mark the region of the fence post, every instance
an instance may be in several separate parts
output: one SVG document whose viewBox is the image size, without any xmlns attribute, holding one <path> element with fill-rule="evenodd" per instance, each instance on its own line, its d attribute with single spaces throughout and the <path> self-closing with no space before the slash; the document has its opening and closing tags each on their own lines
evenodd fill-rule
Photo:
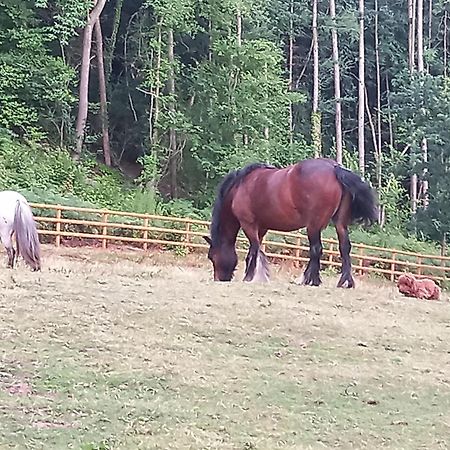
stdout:
<svg viewBox="0 0 450 450">
<path fill-rule="evenodd" d="M 360 254 L 359 262 L 359 267 L 360 265 L 359 273 L 361 277 L 364 273 L 364 268 L 363 270 L 364 264 L 364 257 L 363 259 L 364 253 L 364 247 L 361 246 L 359 249 L 359 256 Z"/>
<path fill-rule="evenodd" d="M 446 261 L 445 259 L 441 259 L 441 268 L 443 272 L 443 276 L 444 282 L 446 281 L 447 277 L 447 266 Z"/>
<path fill-rule="evenodd" d="M 396 253 L 394 252 L 392 252 L 392 259 L 391 266 L 390 281 L 393 282 L 394 282 L 395 276 L 395 267 Z"/>
<path fill-rule="evenodd" d="M 420 257 L 417 257 L 417 275 L 422 275 L 422 266 L 421 268 L 422 262 L 422 257 L 418 256 Z"/>
<path fill-rule="evenodd" d="M 61 230 L 61 221 L 60 221 L 62 216 L 61 207 L 61 205 L 57 205 L 56 214 L 56 236 L 55 241 L 56 247 L 60 247 L 61 241 L 61 234 L 60 236 Z"/>
<path fill-rule="evenodd" d="M 190 245 L 190 238 L 191 224 L 188 220 L 186 223 L 185 221 L 185 234 L 186 232 L 185 239 L 185 246 L 187 251 L 189 251 Z"/>
<path fill-rule="evenodd" d="M 266 244 L 267 234 L 263 239 L 262 243 L 261 244 L 261 249 L 265 254 L 266 250 Z"/>
<path fill-rule="evenodd" d="M 105 224 L 108 222 L 108 218 L 109 214 L 105 212 L 102 215 L 102 222 Z M 102 229 L 102 236 L 106 236 L 108 235 L 108 227 L 105 225 L 104 225 Z M 105 249 L 107 248 L 107 241 L 106 237 L 104 237 L 102 240 L 102 248 Z"/>
<path fill-rule="evenodd" d="M 333 267 L 333 259 L 334 255 L 333 254 L 334 249 L 334 245 L 335 244 L 331 243 L 329 249 L 330 254 L 329 255 L 328 260 L 330 264 L 329 263 L 329 267 Z"/>
<path fill-rule="evenodd" d="M 146 242 L 148 238 L 148 229 L 149 221 L 148 217 L 145 217 L 143 220 L 143 228 L 144 226 L 143 237 L 144 241 L 143 246 L 144 251 L 146 251 L 148 248 L 148 243 Z"/>
<path fill-rule="evenodd" d="M 295 259 L 294 266 L 298 268 L 300 265 L 300 251 L 301 239 L 299 236 L 296 241 L 296 246 L 297 248 L 295 250 Z"/>
</svg>

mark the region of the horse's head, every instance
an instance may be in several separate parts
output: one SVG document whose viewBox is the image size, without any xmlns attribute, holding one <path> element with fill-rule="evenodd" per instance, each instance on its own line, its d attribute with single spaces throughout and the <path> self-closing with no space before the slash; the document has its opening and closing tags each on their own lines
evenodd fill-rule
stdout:
<svg viewBox="0 0 450 450">
<path fill-rule="evenodd" d="M 214 245 L 210 237 L 204 235 L 204 238 L 209 245 L 208 258 L 212 262 L 214 271 L 214 281 L 231 281 L 238 261 L 234 244 L 221 243 L 220 245 Z"/>
</svg>

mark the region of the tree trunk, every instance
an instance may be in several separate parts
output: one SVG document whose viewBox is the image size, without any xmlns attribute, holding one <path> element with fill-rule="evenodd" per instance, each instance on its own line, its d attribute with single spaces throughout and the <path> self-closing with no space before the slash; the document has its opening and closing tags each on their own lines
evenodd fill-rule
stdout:
<svg viewBox="0 0 450 450">
<path fill-rule="evenodd" d="M 89 15 L 88 20 L 84 29 L 83 39 L 82 56 L 79 91 L 79 100 L 76 127 L 76 144 L 74 152 L 75 160 L 80 158 L 85 135 L 85 130 L 88 111 L 88 100 L 89 80 L 90 60 L 93 28 L 100 16 L 106 2 L 106 0 L 97 0 L 95 5 Z"/>
<path fill-rule="evenodd" d="M 109 82 L 112 71 L 112 63 L 117 40 L 117 36 L 119 28 L 123 4 L 123 0 L 117 0 L 116 7 L 114 12 L 113 29 L 111 34 L 111 38 L 109 40 L 108 50 L 106 51 L 105 60 L 106 67 L 105 70 L 105 74 L 107 85 Z"/>
<path fill-rule="evenodd" d="M 381 82 L 380 59 L 379 34 L 379 25 L 378 27 L 379 13 L 378 0 L 375 0 L 374 4 L 375 14 L 374 30 L 375 48 L 376 76 L 376 89 L 377 93 L 376 106 L 376 124 L 377 132 L 376 159 L 376 172 L 378 189 L 382 188 L 382 127 L 381 104 Z"/>
<path fill-rule="evenodd" d="M 444 12 L 444 20 L 443 41 L 443 63 L 444 67 L 443 71 L 444 77 L 447 77 L 447 45 L 448 47 L 447 40 L 447 34 L 448 30 L 447 26 L 448 18 L 448 13 L 446 9 Z"/>
<path fill-rule="evenodd" d="M 318 31 L 317 25 L 318 9 L 318 0 L 313 0 L 312 21 L 313 56 L 313 96 L 311 124 L 311 134 L 315 157 L 320 157 L 322 152 L 321 145 L 321 114 L 319 108 L 320 91 L 319 80 L 319 54 Z"/>
<path fill-rule="evenodd" d="M 433 7 L 433 1 L 429 0 L 429 8 L 428 15 L 429 13 L 428 20 L 428 31 L 427 48 L 430 49 L 432 48 L 432 27 Z M 427 61 L 427 72 L 429 72 L 429 64 Z"/>
<path fill-rule="evenodd" d="M 359 167 L 359 171 L 363 177 L 365 173 L 365 136 L 364 129 L 365 107 L 365 77 L 364 44 L 364 0 L 359 0 L 359 63 L 358 102 L 358 145 Z"/>
<path fill-rule="evenodd" d="M 236 15 L 237 35 L 237 45 L 240 46 L 241 46 L 242 42 L 242 18 L 240 9 L 237 9 Z"/>
<path fill-rule="evenodd" d="M 242 35 L 243 31 L 242 26 L 242 15 L 240 10 L 238 6 L 236 13 L 236 32 L 237 46 L 240 47 L 242 46 Z M 243 143 L 244 145 L 248 145 L 249 141 L 249 137 L 247 133 L 243 133 L 242 138 Z M 235 140 L 235 137 L 232 139 Z M 265 134 L 265 129 L 264 132 Z"/>
<path fill-rule="evenodd" d="M 290 7 L 289 30 L 289 39 L 288 62 L 288 85 L 289 91 L 293 91 L 293 67 L 294 45 L 294 26 L 293 22 L 294 6 L 294 0 L 291 0 Z M 292 101 L 289 101 L 289 141 L 291 145 L 293 144 L 294 128 L 294 116 L 293 105 Z"/>
<path fill-rule="evenodd" d="M 423 0 L 417 0 L 417 67 L 420 74 L 424 74 L 424 49 L 423 26 L 423 13 L 424 5 Z M 422 174 L 422 186 L 421 192 L 423 199 L 423 204 L 424 208 L 427 208 L 429 202 L 428 197 L 428 181 L 425 179 L 427 175 L 427 168 L 425 167 Z M 423 137 L 421 144 L 422 160 L 425 165 L 428 161 L 428 151 L 427 138 Z"/>
<path fill-rule="evenodd" d="M 169 129 L 169 168 L 170 190 L 170 194 L 172 198 L 178 198 L 178 182 L 177 178 L 178 160 L 176 136 L 176 132 L 174 127 L 172 124 Z M 168 29 L 168 61 L 169 65 L 168 90 L 168 95 L 170 96 L 168 109 L 172 118 L 175 116 L 175 83 L 174 60 L 174 44 L 173 29 Z"/>
<path fill-rule="evenodd" d="M 411 74 L 413 73 L 415 66 L 415 0 L 408 0 L 408 24 L 409 22 L 408 31 L 408 66 Z"/>
<path fill-rule="evenodd" d="M 423 0 L 417 0 L 417 69 L 419 73 L 424 73 L 424 69 L 423 38 Z"/>
<path fill-rule="evenodd" d="M 158 140 L 158 128 L 159 110 L 160 88 L 161 90 L 160 81 L 160 76 L 162 53 L 162 37 L 161 22 L 158 25 L 158 41 L 156 61 L 155 87 L 150 100 L 149 123 L 149 128 L 150 146 L 154 145 Z"/>
<path fill-rule="evenodd" d="M 108 126 L 107 94 L 104 64 L 103 45 L 103 40 L 100 19 L 98 19 L 95 24 L 97 59 L 99 83 L 100 113 L 102 133 L 103 152 L 105 165 L 109 167 L 111 166 L 111 156 Z"/>
<path fill-rule="evenodd" d="M 415 38 L 416 0 L 408 0 L 408 20 L 409 24 L 408 31 L 408 64 L 411 75 L 414 73 L 415 67 Z M 413 173 L 411 176 L 410 185 L 410 191 L 411 209 L 413 214 L 415 214 L 417 210 L 417 202 L 418 180 L 417 174 Z"/>
<path fill-rule="evenodd" d="M 388 75 L 387 73 L 385 78 L 386 88 L 387 105 L 388 113 L 389 134 L 389 143 L 390 147 L 394 147 L 394 140 L 393 125 L 391 108 L 390 97 L 390 88 Z"/>
<path fill-rule="evenodd" d="M 330 5 L 330 17 L 332 21 L 331 35 L 332 37 L 332 49 L 334 73 L 335 105 L 336 153 L 336 160 L 340 165 L 342 162 L 342 153 L 343 149 L 342 134 L 342 111 L 341 100 L 340 77 L 339 55 L 338 44 L 338 38 L 336 24 L 336 19 L 335 0 L 330 0 L 329 7 Z"/>
</svg>

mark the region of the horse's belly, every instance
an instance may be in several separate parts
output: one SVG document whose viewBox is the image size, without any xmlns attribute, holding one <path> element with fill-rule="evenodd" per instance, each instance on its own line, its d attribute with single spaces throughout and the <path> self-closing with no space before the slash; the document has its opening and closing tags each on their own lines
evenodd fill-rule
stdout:
<svg viewBox="0 0 450 450">
<path fill-rule="evenodd" d="M 261 223 L 262 226 L 270 230 L 287 232 L 294 231 L 307 226 L 307 225 L 298 214 L 293 214 L 289 217 L 287 217 L 283 214 L 271 214 L 270 216 L 262 218 Z"/>
</svg>

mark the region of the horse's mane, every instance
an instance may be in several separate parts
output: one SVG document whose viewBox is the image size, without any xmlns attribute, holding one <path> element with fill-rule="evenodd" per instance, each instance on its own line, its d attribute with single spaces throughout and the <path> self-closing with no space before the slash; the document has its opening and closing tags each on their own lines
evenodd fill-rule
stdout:
<svg viewBox="0 0 450 450">
<path fill-rule="evenodd" d="M 217 196 L 214 204 L 210 229 L 212 246 L 220 245 L 220 217 L 225 199 L 232 188 L 238 186 L 245 178 L 248 175 L 255 170 L 261 168 L 275 168 L 274 166 L 263 163 L 253 163 L 244 167 L 244 168 L 233 171 L 227 174 L 219 186 Z"/>
</svg>

